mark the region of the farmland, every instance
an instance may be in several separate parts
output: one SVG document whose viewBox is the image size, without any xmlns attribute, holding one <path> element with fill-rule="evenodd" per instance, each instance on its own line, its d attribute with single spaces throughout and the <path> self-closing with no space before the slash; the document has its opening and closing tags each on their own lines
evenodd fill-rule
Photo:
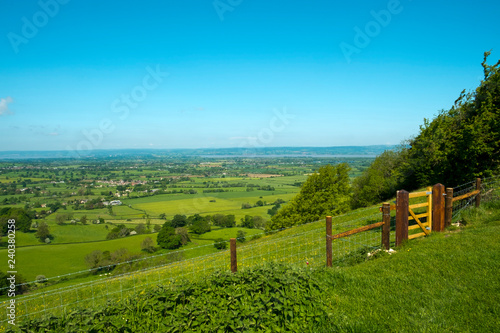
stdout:
<svg viewBox="0 0 500 333">
<path fill-rule="evenodd" d="M 76 272 L 85 272 L 88 268 L 84 257 L 95 250 L 111 252 L 126 249 L 129 258 L 142 258 L 150 255 L 141 250 L 141 242 L 149 236 L 156 246 L 155 225 L 160 226 L 177 215 L 209 217 L 215 215 L 233 216 L 237 226 L 227 229 L 212 226 L 212 231 L 201 235 L 190 233 L 191 242 L 183 246 L 187 257 L 206 255 L 217 251 L 212 245 L 215 240 L 236 237 L 237 230 L 243 230 L 250 238 L 253 234 L 262 233 L 262 229 L 250 229 L 239 226 L 245 216 L 259 216 L 265 224 L 271 217 L 269 211 L 278 201 L 286 205 L 299 191 L 301 185 L 309 175 L 323 165 L 347 162 L 351 165 L 351 177 L 354 177 L 368 166 L 373 158 L 351 157 L 347 158 L 323 157 L 220 157 L 203 158 L 199 157 L 163 158 L 144 157 L 136 159 L 99 159 L 77 160 L 60 159 L 9 161 L 0 162 L 0 209 L 18 208 L 30 213 L 32 218 L 29 230 L 16 233 L 17 261 L 19 274 L 27 281 L 33 281 L 39 274 L 56 281 L 57 277 Z M 141 228 L 141 234 L 115 239 L 106 239 L 110 231 L 118 225 L 124 225 L 131 230 Z M 37 238 L 37 229 L 42 222 L 48 225 L 50 236 L 43 239 Z M 7 241 L 4 237 L 0 243 L 0 254 L 6 254 Z M 7 262 L 1 261 L 0 271 L 7 271 Z M 169 250 L 157 249 L 154 255 L 165 254 Z M 93 279 L 94 277 L 81 274 L 76 279 Z"/>
</svg>

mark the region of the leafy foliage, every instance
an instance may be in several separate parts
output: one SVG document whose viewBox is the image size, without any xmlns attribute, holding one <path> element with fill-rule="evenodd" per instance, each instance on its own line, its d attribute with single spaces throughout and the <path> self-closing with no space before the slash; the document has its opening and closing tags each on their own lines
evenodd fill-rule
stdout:
<svg viewBox="0 0 500 333">
<path fill-rule="evenodd" d="M 129 236 L 131 231 L 133 231 L 133 229 L 131 228 L 127 228 L 124 224 L 120 224 L 112 229 L 108 234 L 106 237 L 106 239 L 115 239 L 124 237 Z"/>
<path fill-rule="evenodd" d="M 207 218 L 201 216 L 198 214 L 194 214 L 196 215 L 191 216 L 188 218 L 188 222 L 190 225 L 189 230 L 193 233 L 198 234 L 202 234 L 210 231 L 211 229 Z"/>
<path fill-rule="evenodd" d="M 48 237 L 50 236 L 50 232 L 48 224 L 45 222 L 43 221 L 39 223 L 36 234 L 35 234 L 37 238 L 43 241 Z"/>
<path fill-rule="evenodd" d="M 154 247 L 154 243 L 151 237 L 147 237 L 142 241 L 141 245 L 141 249 L 146 252 L 148 253 L 152 253 L 156 251 L 156 248 Z"/>
<path fill-rule="evenodd" d="M 21 274 L 17 273 L 15 275 L 14 273 L 15 279 L 15 291 L 16 295 L 20 295 L 28 290 L 28 285 L 24 284 L 27 282 Z M 11 284 L 11 282 L 7 279 L 13 276 L 13 275 L 5 273 L 0 271 L 0 295 L 7 295 L 9 291 L 9 288 Z"/>
<path fill-rule="evenodd" d="M 353 183 L 353 200 L 354 208 L 363 207 L 380 202 L 395 195 L 396 191 L 404 187 L 404 183 L 406 178 L 405 169 L 408 152 L 403 148 L 396 151 L 386 151 L 377 157 L 367 170 L 363 174 L 355 179 Z"/>
<path fill-rule="evenodd" d="M 174 228 L 165 223 L 161 230 L 159 232 L 157 238 L 157 244 L 161 247 L 167 249 L 174 249 L 178 248 L 183 245 L 182 244 L 182 237 L 176 233 Z"/>
<path fill-rule="evenodd" d="M 212 221 L 214 225 L 219 226 L 225 228 L 229 228 L 234 227 L 236 223 L 235 219 L 235 215 L 234 215 L 214 214 L 212 217 Z"/>
<path fill-rule="evenodd" d="M 382 201 L 394 196 L 396 191 L 403 188 L 410 191 L 422 187 L 440 183 L 451 186 L 471 181 L 477 177 L 488 177 L 500 172 L 500 61 L 491 66 L 486 63 L 490 52 L 485 52 L 483 64 L 484 78 L 476 90 L 469 93 L 462 91 L 454 106 L 447 110 L 443 110 L 431 121 L 425 118 L 418 135 L 397 152 L 386 152 L 379 156 L 367 170 L 354 182 L 354 206 L 359 207 Z"/>
<path fill-rule="evenodd" d="M 15 225 L 17 230 L 24 232 L 28 232 L 30 230 L 32 217 L 30 212 L 22 208 L 16 208 L 7 207 L 0 209 L 0 227 L 3 235 L 7 233 L 7 223 L 9 219 L 15 219 L 16 221 Z"/>
<path fill-rule="evenodd" d="M 237 233 L 236 237 L 237 241 L 242 243 L 246 241 L 246 232 L 242 230 L 238 230 Z"/>
<path fill-rule="evenodd" d="M 181 227 L 180 228 L 176 228 L 175 231 L 176 234 L 181 236 L 181 241 L 182 245 L 185 245 L 189 242 L 191 242 L 191 240 L 189 236 L 187 228 Z"/>
<path fill-rule="evenodd" d="M 303 224 L 309 222 L 316 221 L 323 218 L 327 215 L 337 215 L 348 211 L 350 207 L 351 196 L 348 173 L 350 167 L 346 164 L 342 163 L 335 166 L 327 165 L 322 167 L 316 172 L 309 177 L 303 185 L 300 192 L 285 206 L 274 215 L 272 217 L 266 228 L 272 230 Z"/>
<path fill-rule="evenodd" d="M 187 222 L 187 217 L 184 215 L 176 214 L 173 218 L 171 222 L 171 226 L 174 228 L 182 227 L 186 226 Z"/>
<path fill-rule="evenodd" d="M 499 69 L 500 61 L 494 66 L 487 65 L 486 61 L 490 53 L 486 51 L 483 62 L 484 78 L 474 92 L 466 94 L 464 90 L 451 109 L 447 111 L 443 111 L 431 122 L 425 120 L 424 125 L 420 127 L 420 134 L 414 139 L 410 141 L 409 157 L 411 164 L 411 177 L 408 184 L 413 187 L 440 182 L 452 185 L 470 181 L 476 177 L 490 176 L 500 170 L 500 74 Z"/>
<path fill-rule="evenodd" d="M 314 277 L 313 272 L 307 269 L 279 264 L 268 264 L 233 274 L 226 272 L 217 272 L 205 280 L 194 283 L 185 283 L 172 289 L 168 287 L 161 286 L 118 303 L 110 303 L 106 306 L 100 306 L 94 309 L 82 309 L 70 312 L 65 316 L 52 316 L 20 323 L 20 330 L 29 328 L 30 332 L 61 331 L 114 332 L 256 332 L 311 331 L 311 326 L 327 317 L 326 306 L 322 300 L 319 282 Z"/>
<path fill-rule="evenodd" d="M 214 242 L 214 247 L 219 250 L 226 249 L 228 245 L 227 246 L 227 241 L 221 238 L 217 238 Z"/>
</svg>

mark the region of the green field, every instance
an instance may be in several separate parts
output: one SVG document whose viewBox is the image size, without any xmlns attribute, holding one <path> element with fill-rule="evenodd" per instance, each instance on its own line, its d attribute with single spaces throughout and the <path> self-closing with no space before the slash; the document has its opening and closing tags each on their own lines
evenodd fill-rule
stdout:
<svg viewBox="0 0 500 333">
<path fill-rule="evenodd" d="M 86 255 L 97 249 L 103 251 L 115 251 L 119 249 L 126 248 L 129 252 L 137 254 L 141 253 L 141 242 L 147 237 L 151 237 L 156 244 L 156 234 L 146 234 L 133 236 L 112 240 L 95 242 L 91 233 L 101 232 L 101 236 L 105 236 L 107 232 L 102 225 L 88 225 L 84 226 L 62 226 L 61 229 L 67 229 L 66 233 L 61 231 L 61 235 L 66 235 L 65 241 L 73 240 L 74 244 L 42 244 L 36 239 L 30 242 L 37 245 L 16 248 L 16 263 L 19 273 L 29 281 L 33 281 L 37 275 L 44 275 L 48 278 L 56 277 L 60 275 L 82 271 L 88 269 L 84 259 Z M 215 239 L 222 238 L 228 240 L 235 237 L 238 229 L 246 232 L 248 237 L 263 232 L 257 229 L 237 228 L 219 229 L 214 227 L 214 230 L 199 236 L 191 235 L 192 242 L 181 248 L 186 251 L 184 259 L 217 252 L 212 245 Z M 1 261 L 0 270 L 7 271 L 7 261 Z M 7 257 L 7 249 L 1 249 L 0 254 Z M 87 243 L 83 243 L 85 238 L 91 239 Z M 77 234 L 82 234 L 81 238 L 77 238 Z M 23 234 L 23 237 L 30 234 Z M 164 253 L 169 251 L 161 251 Z"/>
</svg>

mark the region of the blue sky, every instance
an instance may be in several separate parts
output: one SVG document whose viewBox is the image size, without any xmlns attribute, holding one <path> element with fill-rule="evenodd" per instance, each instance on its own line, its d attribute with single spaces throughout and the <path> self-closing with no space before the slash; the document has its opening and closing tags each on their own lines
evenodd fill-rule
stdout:
<svg viewBox="0 0 500 333">
<path fill-rule="evenodd" d="M 449 109 L 463 89 L 473 90 L 481 80 L 483 51 L 492 50 L 490 64 L 500 59 L 500 26 L 497 22 L 500 6 L 499 1 L 368 1 L 342 2 L 322 0 L 306 1 L 218 0 L 145 1 L 41 0 L 37 1 L 2 1 L 0 19 L 0 150 L 64 150 L 80 152 L 112 148 L 197 148 L 287 146 L 323 146 L 397 144 L 416 134 L 424 118 L 431 118 L 441 109 Z"/>
</svg>

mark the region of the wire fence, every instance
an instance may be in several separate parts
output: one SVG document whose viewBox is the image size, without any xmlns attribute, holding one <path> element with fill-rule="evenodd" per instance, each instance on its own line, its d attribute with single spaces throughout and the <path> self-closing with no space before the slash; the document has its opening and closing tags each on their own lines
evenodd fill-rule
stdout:
<svg viewBox="0 0 500 333">
<path fill-rule="evenodd" d="M 481 193 L 483 200 L 488 201 L 498 199 L 500 198 L 500 193 L 497 191 L 500 187 L 500 175 L 492 177 L 484 178 L 481 185 Z"/>
<path fill-rule="evenodd" d="M 178 284 L 203 278 L 219 270 L 230 271 L 230 254 L 229 250 L 198 256 L 194 253 L 213 252 L 214 245 L 210 244 L 189 249 L 123 262 L 111 267 L 103 267 L 72 273 L 50 279 L 79 277 L 85 274 L 110 271 L 99 276 L 88 277 L 89 281 L 62 287 L 54 286 L 36 291 L 31 294 L 16 297 L 16 320 L 31 319 L 45 315 L 63 315 L 76 308 L 94 307 L 110 301 L 119 301 L 136 293 L 144 293 L 147 288 L 159 285 L 174 287 Z M 326 244 L 325 221 L 322 220 L 286 229 L 270 234 L 262 233 L 251 237 L 262 239 L 238 244 L 237 251 L 238 269 L 246 269 L 265 262 L 273 261 L 312 267 L 324 266 L 326 262 Z M 332 241 L 334 266 L 341 266 L 350 261 L 355 254 L 364 253 L 381 248 L 381 227 Z M 332 233 L 336 234 L 373 223 L 382 221 L 382 214 L 377 207 L 370 207 L 332 218 Z M 485 200 L 499 194 L 494 190 L 500 188 L 500 176 L 483 179 L 482 192 Z M 474 202 L 475 196 L 457 201 L 453 204 L 453 218 L 457 216 Z M 476 187 L 475 181 L 460 185 L 454 188 L 454 197 L 474 191 Z M 0 311 L 8 313 L 9 300 L 0 303 Z M 116 274 L 125 266 L 137 269 L 129 273 Z M 391 211 L 391 234 L 395 233 L 395 217 Z M 7 318 L 0 322 L 0 329 L 5 328 L 7 324 Z"/>
<path fill-rule="evenodd" d="M 481 180 L 481 184 L 480 193 L 482 201 L 488 201 L 500 198 L 497 190 L 500 188 L 500 175 L 490 177 L 486 177 Z M 471 207 L 475 204 L 477 195 L 473 195 L 464 199 L 453 202 L 453 208 L 452 219 L 457 219 L 460 215 L 463 210 Z M 473 181 L 457 186 L 453 188 L 453 198 L 475 191 L 476 189 L 476 181 Z"/>
<path fill-rule="evenodd" d="M 472 206 L 475 201 L 476 196 L 472 196 L 465 199 L 453 202 L 452 215 L 452 219 L 456 219 L 460 215 L 461 211 Z M 457 186 L 453 188 L 453 197 L 455 198 L 462 195 L 469 193 L 476 190 L 476 181 L 470 181 L 472 182 L 465 183 Z"/>
<path fill-rule="evenodd" d="M 214 246 L 211 244 L 202 246 L 120 263 L 110 272 L 90 277 L 93 280 L 62 287 L 54 286 L 16 297 L 16 320 L 31 319 L 46 315 L 63 315 L 77 308 L 93 307 L 111 301 L 119 301 L 136 293 L 144 293 L 146 288 L 161 285 L 174 287 L 180 283 L 201 279 L 219 270 L 230 271 L 230 252 L 225 250 L 210 254 L 189 258 L 195 255 L 192 251 L 200 253 L 213 251 Z M 270 235 L 264 233 L 252 236 L 261 240 L 239 243 L 237 250 L 238 269 L 246 269 L 261 263 L 272 261 L 314 267 L 324 266 L 326 262 L 325 222 L 323 220 L 278 231 Z M 380 247 L 380 228 L 333 241 L 334 261 L 339 265 L 353 253 L 361 249 L 374 249 Z M 333 217 L 333 232 L 338 233 L 383 220 L 377 207 L 372 207 Z M 104 272 L 112 268 L 107 266 L 99 268 L 64 275 L 65 278 L 78 277 L 84 274 Z M 147 265 L 147 260 L 151 266 L 130 273 L 116 274 L 117 268 L 134 265 L 138 267 Z M 0 303 L 0 311 L 8 313 L 9 300 Z M 7 318 L 0 322 L 0 327 L 6 328 Z M 157 266 L 152 265 L 159 262 Z"/>
</svg>

